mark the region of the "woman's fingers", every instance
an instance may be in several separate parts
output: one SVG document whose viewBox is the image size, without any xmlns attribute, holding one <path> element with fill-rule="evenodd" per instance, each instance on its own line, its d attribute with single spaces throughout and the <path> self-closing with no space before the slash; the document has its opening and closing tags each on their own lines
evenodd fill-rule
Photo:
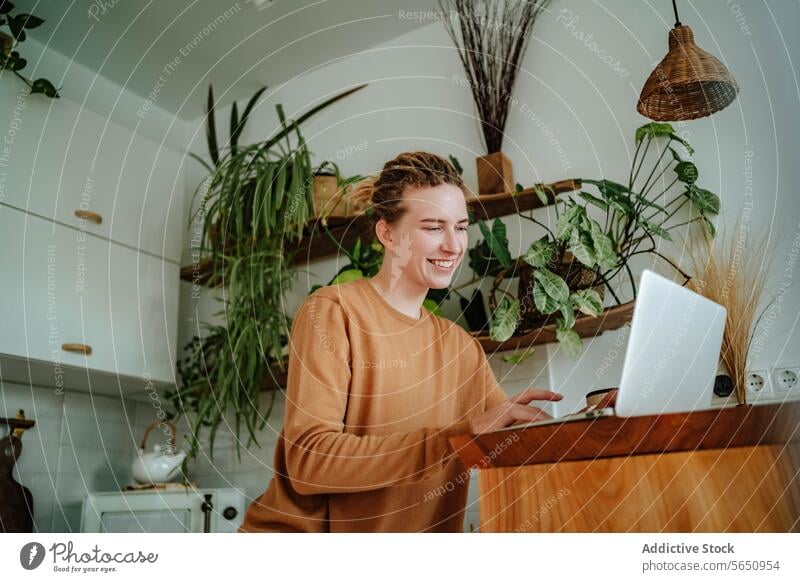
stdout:
<svg viewBox="0 0 800 582">
<path fill-rule="evenodd" d="M 520 404 L 514 404 L 511 409 L 511 417 L 514 422 L 533 422 L 552 418 L 549 414 L 538 408 Z"/>
<path fill-rule="evenodd" d="M 562 395 L 548 390 L 532 389 L 528 389 L 510 398 L 511 402 L 522 404 L 526 404 L 534 400 L 540 400 L 557 401 L 563 399 Z"/>
</svg>

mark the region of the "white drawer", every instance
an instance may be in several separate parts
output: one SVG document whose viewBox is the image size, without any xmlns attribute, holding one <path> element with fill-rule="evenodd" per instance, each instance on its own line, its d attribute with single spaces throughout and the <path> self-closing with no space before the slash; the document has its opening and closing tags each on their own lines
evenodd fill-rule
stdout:
<svg viewBox="0 0 800 582">
<path fill-rule="evenodd" d="M 173 366 L 177 328 L 178 284 L 178 267 L 173 263 L 141 253 L 0 205 L 0 242 L 4 251 L 0 256 L 0 270 L 3 274 L 1 310 L 4 331 L 0 336 L 0 354 L 54 362 L 132 377 L 142 378 L 146 374 L 154 381 L 174 382 Z M 92 347 L 91 356 L 62 350 L 64 343 L 86 344 Z"/>
<path fill-rule="evenodd" d="M 84 227 L 91 232 L 177 262 L 181 259 L 182 236 L 185 230 L 182 155 L 97 114 L 66 98 L 51 100 L 34 94 L 20 102 L 21 85 L 17 83 L 1 83 L 0 88 L 0 104 L 4 126 L 12 128 L 5 167 L 0 169 L 6 172 L 0 191 L 0 200 L 48 218 L 78 227 L 83 221 L 75 214 L 75 210 L 87 210 L 103 216 L 101 224 L 86 220 Z"/>
</svg>

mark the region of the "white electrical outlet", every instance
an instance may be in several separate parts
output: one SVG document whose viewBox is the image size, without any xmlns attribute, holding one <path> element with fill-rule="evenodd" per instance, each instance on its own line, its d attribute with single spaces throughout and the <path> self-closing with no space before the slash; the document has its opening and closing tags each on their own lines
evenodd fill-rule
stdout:
<svg viewBox="0 0 800 582">
<path fill-rule="evenodd" d="M 766 371 L 752 371 L 747 373 L 745 384 L 749 393 L 754 394 L 763 394 L 769 392 L 768 376 Z"/>
<path fill-rule="evenodd" d="M 798 388 L 798 374 L 800 370 L 793 368 L 785 368 L 781 369 L 774 369 L 772 377 L 776 390 L 785 391 L 790 391 Z"/>
</svg>

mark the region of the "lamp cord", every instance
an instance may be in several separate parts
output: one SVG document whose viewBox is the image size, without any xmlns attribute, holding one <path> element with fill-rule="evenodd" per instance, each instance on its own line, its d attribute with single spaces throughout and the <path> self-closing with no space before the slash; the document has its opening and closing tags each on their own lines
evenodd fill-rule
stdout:
<svg viewBox="0 0 800 582">
<path fill-rule="evenodd" d="M 681 26 L 681 22 L 680 22 L 677 9 L 676 0 L 672 0 L 673 8 L 676 22 L 675 23 L 675 27 Z"/>
</svg>

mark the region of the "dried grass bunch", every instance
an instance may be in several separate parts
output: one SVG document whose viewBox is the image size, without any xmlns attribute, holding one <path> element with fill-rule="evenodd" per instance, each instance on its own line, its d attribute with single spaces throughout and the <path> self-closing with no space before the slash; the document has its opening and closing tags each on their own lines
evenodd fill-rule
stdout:
<svg viewBox="0 0 800 582">
<path fill-rule="evenodd" d="M 747 401 L 746 378 L 748 366 L 748 357 L 754 331 L 760 317 L 757 313 L 764 290 L 771 259 L 767 243 L 763 237 L 755 239 L 749 227 L 743 224 L 740 216 L 731 233 L 723 232 L 714 239 L 704 235 L 694 234 L 689 246 L 690 267 L 693 277 L 689 285 L 696 292 L 727 308 L 727 316 L 721 351 L 721 359 L 734 385 L 737 402 L 745 405 Z"/>
</svg>

